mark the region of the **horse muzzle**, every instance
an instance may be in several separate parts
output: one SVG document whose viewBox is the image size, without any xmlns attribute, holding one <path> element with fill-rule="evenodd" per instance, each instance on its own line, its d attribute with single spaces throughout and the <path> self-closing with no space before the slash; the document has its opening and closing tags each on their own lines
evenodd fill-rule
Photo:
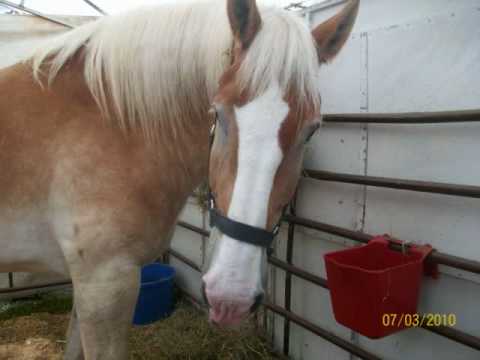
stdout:
<svg viewBox="0 0 480 360">
<path fill-rule="evenodd" d="M 242 299 L 233 300 L 231 299 L 222 299 L 221 297 L 213 296 L 208 296 L 205 288 L 205 284 L 202 282 L 202 295 L 205 302 L 209 308 L 209 320 L 213 323 L 222 327 L 237 326 L 252 313 L 256 311 L 262 303 L 264 295 L 263 293 L 257 294 L 252 300 Z"/>
</svg>

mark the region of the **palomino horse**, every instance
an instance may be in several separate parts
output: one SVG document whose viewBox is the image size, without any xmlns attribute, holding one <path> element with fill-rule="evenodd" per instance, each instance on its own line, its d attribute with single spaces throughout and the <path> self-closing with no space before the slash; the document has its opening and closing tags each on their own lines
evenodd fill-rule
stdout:
<svg viewBox="0 0 480 360">
<path fill-rule="evenodd" d="M 48 41 L 29 60 L 0 71 L 0 271 L 55 272 L 70 276 L 74 286 L 74 306 L 70 323 L 66 359 L 127 359 L 127 337 L 139 286 L 139 269 L 156 258 L 166 249 L 178 215 L 189 195 L 207 176 L 210 158 L 209 180 L 216 212 L 232 223 L 269 233 L 278 221 L 282 209 L 292 195 L 300 173 L 304 143 L 319 126 L 320 99 L 316 81 L 319 64 L 331 60 L 346 41 L 356 17 L 359 1 L 351 0 L 340 13 L 310 32 L 301 19 L 292 13 L 278 9 L 258 9 L 254 0 L 228 0 L 225 7 L 222 2 L 205 2 L 140 9 L 127 14 L 103 18 Z M 203 281 L 212 321 L 222 324 L 234 324 L 244 318 L 262 293 L 262 280 L 266 262 L 265 248 L 238 240 L 218 230 L 212 232 L 213 254 Z M 218 115 L 213 144 L 209 147 L 210 109 L 212 103 Z"/>
</svg>

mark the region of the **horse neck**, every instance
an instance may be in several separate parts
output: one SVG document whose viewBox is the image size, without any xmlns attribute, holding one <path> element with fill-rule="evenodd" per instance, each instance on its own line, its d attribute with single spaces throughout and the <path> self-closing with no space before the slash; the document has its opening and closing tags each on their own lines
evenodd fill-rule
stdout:
<svg viewBox="0 0 480 360">
<path fill-rule="evenodd" d="M 176 111 L 169 112 L 169 118 L 163 120 L 170 124 L 178 124 L 178 128 L 170 128 L 171 133 L 161 140 L 167 142 L 166 146 L 174 149 L 173 156 L 183 177 L 188 178 L 189 194 L 208 177 L 209 142 L 209 132 L 211 125 L 208 113 L 211 105 L 212 99 L 216 92 L 220 76 L 231 62 L 232 39 L 228 39 L 212 46 L 210 37 L 198 38 L 192 45 L 191 54 L 196 55 L 197 61 L 192 63 L 191 58 L 179 52 L 175 61 L 178 69 L 188 69 L 177 77 L 174 86 L 174 98 Z M 204 57 L 207 50 L 212 57 Z M 171 69 L 165 68 L 166 73 Z M 172 74 L 164 74 L 168 76 Z"/>
<path fill-rule="evenodd" d="M 209 132 L 210 124 L 208 120 L 208 110 L 206 110 L 203 117 L 192 118 L 185 128 L 183 133 L 179 136 L 175 143 L 178 166 L 179 171 L 188 179 L 187 187 L 189 187 L 188 192 L 190 193 L 204 181 L 205 181 L 208 175 L 209 145 Z M 206 109 L 208 109 L 210 104 L 206 103 Z"/>
<path fill-rule="evenodd" d="M 178 127 L 162 126 L 158 127 L 159 133 L 152 139 L 147 138 L 140 128 L 120 129 L 120 123 L 113 111 L 109 112 L 109 118 L 99 115 L 95 126 L 104 129 L 105 121 L 112 126 L 114 135 L 123 143 L 124 141 L 142 154 L 140 158 L 149 159 L 152 170 L 152 180 L 162 173 L 168 173 L 175 184 L 169 184 L 169 191 L 173 191 L 182 197 L 188 196 L 207 178 L 208 172 L 209 144 L 209 133 L 210 125 L 208 113 L 210 106 L 210 98 L 206 95 L 207 83 L 198 80 L 189 84 L 183 84 L 190 88 L 201 86 L 205 90 L 202 98 L 195 98 L 195 92 L 179 96 L 175 99 L 177 107 L 182 109 L 182 113 L 169 114 L 171 118 L 159 119 L 167 124 L 175 124 L 178 120 Z M 65 104 L 65 111 L 77 111 L 81 113 L 94 113 L 98 111 L 98 107 L 85 83 L 83 76 L 83 59 L 75 56 L 59 74 L 52 86 L 57 103 Z M 192 113 L 190 104 L 195 101 L 196 111 Z"/>
</svg>

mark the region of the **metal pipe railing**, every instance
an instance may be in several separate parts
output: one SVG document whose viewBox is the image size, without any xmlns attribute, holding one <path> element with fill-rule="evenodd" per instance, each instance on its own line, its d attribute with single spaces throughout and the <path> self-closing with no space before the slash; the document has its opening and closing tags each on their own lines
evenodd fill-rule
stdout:
<svg viewBox="0 0 480 360">
<path fill-rule="evenodd" d="M 429 331 L 441 336 L 448 338 L 453 341 L 457 342 L 470 347 L 476 350 L 480 351 L 480 338 L 476 337 L 457 329 L 449 327 L 443 326 L 438 326 L 430 327 L 423 323 L 422 328 Z"/>
<path fill-rule="evenodd" d="M 312 229 L 347 238 L 363 243 L 367 243 L 374 236 L 372 235 L 335 226 L 287 214 L 283 217 L 287 222 L 292 223 Z M 480 262 L 447 254 L 434 250 L 426 259 L 426 261 L 447 266 L 475 273 L 480 273 Z M 209 236 L 209 231 L 203 229 L 181 221 L 177 224 L 182 227 L 198 233 L 203 236 Z M 391 246 L 394 250 L 401 251 L 401 247 L 392 243 Z"/>
<path fill-rule="evenodd" d="M 86 3 L 91 7 L 101 14 L 104 15 L 109 15 L 106 12 L 97 5 L 91 1 L 89 0 L 82 0 Z"/>
<path fill-rule="evenodd" d="M 210 233 L 209 231 L 204 229 L 190 224 L 182 221 L 179 221 L 178 224 L 179 226 L 197 233 L 205 237 L 207 237 L 211 234 Z"/>
<path fill-rule="evenodd" d="M 9 272 L 8 275 L 9 288 L 13 288 L 14 286 L 13 273 L 11 272 Z"/>
<path fill-rule="evenodd" d="M 170 249 L 167 251 L 169 255 L 173 256 L 180 260 L 195 270 L 196 270 L 199 272 L 201 272 L 201 267 L 189 259 L 178 252 L 172 249 Z"/>
<path fill-rule="evenodd" d="M 306 227 L 312 229 L 343 237 L 363 243 L 367 243 L 374 236 L 372 235 L 335 226 L 287 214 L 283 217 L 287 222 Z M 447 254 L 434 250 L 426 259 L 426 261 L 434 263 L 448 266 L 475 273 L 480 273 L 480 262 Z M 210 236 L 208 231 L 184 222 L 178 222 L 178 225 L 182 227 L 198 233 L 203 236 Z M 401 251 L 401 247 L 392 243 L 391 245 L 394 250 Z"/>
<path fill-rule="evenodd" d="M 289 222 L 288 227 L 288 231 L 286 251 L 286 265 L 293 266 L 293 256 L 294 242 L 295 224 Z M 292 274 L 288 271 L 286 271 L 285 282 L 284 307 L 286 311 L 290 311 L 292 298 L 291 294 L 292 286 Z M 284 355 L 289 356 L 290 346 L 290 321 L 286 318 L 284 322 L 283 339 L 283 351 Z M 293 201 L 291 206 L 290 211 L 294 213 Z"/>
<path fill-rule="evenodd" d="M 461 197 L 480 198 L 480 186 L 464 185 L 446 183 L 399 179 L 397 178 L 378 177 L 361 175 L 347 174 L 308 169 L 304 169 L 304 177 L 318 180 L 363 185 L 388 188 L 414 191 L 419 192 L 441 194 L 457 196 Z"/>
<path fill-rule="evenodd" d="M 381 358 L 357 345 L 350 342 L 326 330 L 291 312 L 286 310 L 279 306 L 269 302 L 265 302 L 263 305 L 268 309 L 290 321 L 306 329 L 320 337 L 334 344 L 352 354 L 362 359 L 373 360 L 381 360 Z"/>
<path fill-rule="evenodd" d="M 287 214 L 284 218 L 287 221 L 312 229 L 347 238 L 363 243 L 367 243 L 373 236 L 368 234 L 318 222 Z M 434 250 L 427 256 L 426 261 L 437 264 L 444 265 L 471 272 L 480 274 L 480 262 L 447 254 Z M 403 250 L 399 245 L 392 243 L 391 244 L 392 249 L 399 251 Z"/>
<path fill-rule="evenodd" d="M 268 260 L 269 263 L 287 272 L 300 278 L 308 281 L 323 288 L 328 289 L 328 281 L 325 279 L 304 270 L 281 260 L 274 256 L 270 256 Z"/>
<path fill-rule="evenodd" d="M 71 281 L 58 281 L 60 282 L 46 283 L 33 285 L 29 286 L 15 287 L 0 289 L 0 295 L 6 294 L 10 294 L 19 292 L 23 291 L 36 290 L 49 288 L 61 286 L 70 285 L 72 284 Z"/>
<path fill-rule="evenodd" d="M 461 111 L 431 112 L 413 113 L 369 113 L 347 114 L 327 114 L 323 116 L 323 120 L 328 123 L 358 123 L 381 124 L 409 124 L 413 125 L 418 124 L 437 124 L 448 123 L 471 122 L 480 122 L 480 110 L 463 110 Z"/>
</svg>

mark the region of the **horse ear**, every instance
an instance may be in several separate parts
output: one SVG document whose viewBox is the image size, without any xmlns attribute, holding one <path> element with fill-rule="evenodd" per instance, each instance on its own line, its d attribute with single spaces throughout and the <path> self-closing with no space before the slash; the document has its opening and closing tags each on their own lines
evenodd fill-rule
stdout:
<svg viewBox="0 0 480 360">
<path fill-rule="evenodd" d="M 242 49 L 246 49 L 250 45 L 261 26 L 261 18 L 255 0 L 227 0 L 227 12 L 231 27 L 236 41 L 240 42 Z"/>
<path fill-rule="evenodd" d="M 350 1 L 341 12 L 317 26 L 312 32 L 312 34 L 317 44 L 317 49 L 320 63 L 328 62 L 336 56 L 347 40 L 355 21 L 358 12 L 359 4 L 359 0 L 350 0 Z"/>
</svg>

